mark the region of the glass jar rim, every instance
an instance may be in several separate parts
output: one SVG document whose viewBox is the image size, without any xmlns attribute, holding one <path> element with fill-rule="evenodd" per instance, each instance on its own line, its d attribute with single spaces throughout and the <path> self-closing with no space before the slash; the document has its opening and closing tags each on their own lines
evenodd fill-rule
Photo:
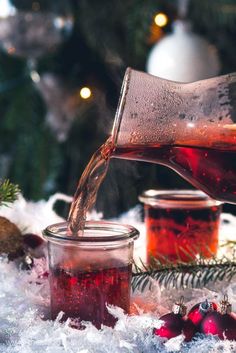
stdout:
<svg viewBox="0 0 236 353">
<path fill-rule="evenodd" d="M 47 240 L 52 241 L 61 241 L 81 243 L 106 243 L 118 241 L 133 241 L 139 237 L 139 232 L 137 229 L 130 225 L 100 220 L 101 221 L 88 221 L 85 223 L 84 234 L 81 236 L 67 235 L 68 224 L 67 222 L 63 222 L 50 225 L 43 231 L 43 235 Z M 104 236 L 104 232 L 110 233 Z"/>
<path fill-rule="evenodd" d="M 199 190 L 171 189 L 167 190 L 159 190 L 152 189 L 144 191 L 139 197 L 139 200 L 143 203 L 151 206 L 163 208 L 185 208 L 183 207 L 190 208 L 196 208 L 207 207 L 218 206 L 222 204 L 222 202 L 211 198 L 210 196 Z"/>
</svg>

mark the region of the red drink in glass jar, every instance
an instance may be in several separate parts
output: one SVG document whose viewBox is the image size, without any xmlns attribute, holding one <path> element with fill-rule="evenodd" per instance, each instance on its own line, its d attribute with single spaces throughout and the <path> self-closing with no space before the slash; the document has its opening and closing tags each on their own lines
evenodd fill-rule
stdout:
<svg viewBox="0 0 236 353">
<path fill-rule="evenodd" d="M 144 204 L 147 242 L 147 261 L 150 263 L 154 257 L 162 263 L 169 262 L 191 262 L 199 256 L 205 258 L 209 258 L 217 254 L 219 225 L 222 206 L 221 202 L 212 199 L 202 192 L 189 190 L 166 190 L 162 191 L 152 190 L 148 190 L 141 195 L 140 199 Z"/>
<path fill-rule="evenodd" d="M 120 262 L 111 260 L 111 264 L 105 263 L 92 269 L 88 268 L 86 272 L 78 270 L 66 270 L 64 266 L 55 268 L 50 275 L 51 295 L 51 311 L 52 319 L 55 319 L 60 311 L 64 312 L 63 320 L 70 318 L 80 318 L 80 320 L 90 321 L 99 329 L 102 323 L 107 326 L 114 326 L 116 319 L 108 311 L 107 304 L 121 307 L 127 313 L 129 313 L 130 300 L 131 268 L 131 264 L 124 265 Z"/>
<path fill-rule="evenodd" d="M 59 313 L 63 312 L 62 320 L 69 318 L 77 319 L 80 321 L 91 321 L 98 329 L 103 325 L 114 327 L 116 320 L 108 311 L 107 305 L 111 305 L 120 307 L 129 314 L 131 286 L 133 251 L 133 242 L 138 236 L 138 231 L 131 226 L 101 221 L 95 222 L 86 222 L 83 236 L 67 236 L 67 223 L 61 223 L 47 227 L 43 234 L 48 239 L 49 262 L 49 273 L 51 304 L 51 318 L 55 320 Z"/>
</svg>

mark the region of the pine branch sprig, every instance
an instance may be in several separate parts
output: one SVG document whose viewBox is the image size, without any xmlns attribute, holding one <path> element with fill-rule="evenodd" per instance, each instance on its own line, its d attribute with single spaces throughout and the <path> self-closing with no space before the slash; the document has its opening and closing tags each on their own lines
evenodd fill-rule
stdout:
<svg viewBox="0 0 236 353">
<path fill-rule="evenodd" d="M 147 288 L 151 289 L 154 280 L 158 282 L 160 286 L 168 289 L 173 288 L 201 288 L 211 282 L 221 281 L 225 280 L 230 281 L 236 273 L 236 258 L 231 260 L 226 257 L 220 258 L 222 259 L 213 258 L 209 260 L 201 259 L 193 262 L 185 263 L 181 262 L 176 264 L 170 263 L 164 264 L 155 259 L 155 265 L 149 266 L 142 264 L 142 268 L 134 264 L 134 271 L 132 277 L 132 289 L 143 291 Z"/>
<path fill-rule="evenodd" d="M 6 180 L 0 181 L 0 205 L 7 205 L 10 203 L 14 202 L 17 198 L 20 191 L 19 186 L 10 182 L 7 178 Z"/>
</svg>

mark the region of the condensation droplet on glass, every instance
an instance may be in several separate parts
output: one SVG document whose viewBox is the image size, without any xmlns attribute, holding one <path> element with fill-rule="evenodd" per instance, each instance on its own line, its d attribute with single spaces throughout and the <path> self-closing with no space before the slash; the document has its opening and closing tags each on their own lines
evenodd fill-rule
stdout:
<svg viewBox="0 0 236 353">
<path fill-rule="evenodd" d="M 137 132 L 135 131 L 131 133 L 130 136 L 130 143 L 131 143 L 133 144 L 138 142 L 142 136 Z"/>
<path fill-rule="evenodd" d="M 138 113 L 134 112 L 136 113 L 131 113 L 130 115 L 131 119 L 136 119 L 138 115 Z"/>
<path fill-rule="evenodd" d="M 204 127 L 199 130 L 200 134 L 203 134 L 201 135 L 206 136 L 207 132 L 207 131 L 206 127 Z"/>
<path fill-rule="evenodd" d="M 157 106 L 156 103 L 152 102 L 151 105 L 151 111 L 154 112 L 159 108 Z"/>
</svg>

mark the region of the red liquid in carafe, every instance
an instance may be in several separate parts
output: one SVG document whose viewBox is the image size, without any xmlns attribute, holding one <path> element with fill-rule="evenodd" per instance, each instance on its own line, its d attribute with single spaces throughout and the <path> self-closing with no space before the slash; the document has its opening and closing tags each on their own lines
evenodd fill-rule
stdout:
<svg viewBox="0 0 236 353">
<path fill-rule="evenodd" d="M 60 267 L 53 269 L 50 274 L 51 296 L 51 315 L 52 319 L 56 318 L 60 311 L 64 312 L 62 320 L 69 318 L 75 318 L 92 322 L 97 328 L 101 328 L 102 324 L 113 327 L 116 322 L 116 318 L 108 312 L 106 305 L 108 304 L 121 307 L 125 312 L 129 313 L 130 300 L 131 264 L 125 266 L 120 263 L 118 267 L 114 263 L 114 267 L 106 268 L 101 268 L 85 272 L 73 270 L 66 270 Z"/>
<path fill-rule="evenodd" d="M 198 189 L 200 189 L 215 199 L 231 203 L 236 203 L 236 146 L 230 145 L 220 149 L 214 148 L 191 147 L 185 146 L 174 146 L 137 146 L 116 148 L 114 157 L 118 158 L 151 162 L 162 164 L 171 168 L 174 170 Z"/>
</svg>

